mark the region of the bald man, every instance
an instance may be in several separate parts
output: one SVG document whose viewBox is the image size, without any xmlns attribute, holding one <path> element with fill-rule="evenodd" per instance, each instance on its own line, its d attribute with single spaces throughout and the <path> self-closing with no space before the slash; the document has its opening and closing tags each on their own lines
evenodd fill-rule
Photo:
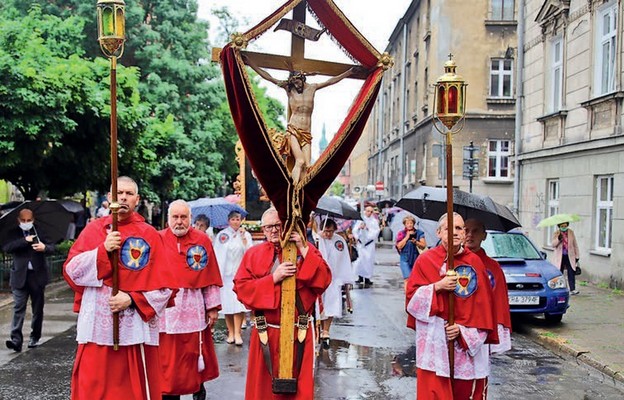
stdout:
<svg viewBox="0 0 624 400">
<path fill-rule="evenodd" d="M 7 242 L 3 248 L 4 252 L 12 254 L 13 258 L 13 264 L 10 276 L 10 286 L 12 290 L 14 305 L 10 339 L 6 341 L 6 347 L 16 352 L 21 352 L 23 341 L 22 329 L 25 317 L 27 303 L 30 296 L 32 311 L 31 331 L 28 347 L 33 348 L 39 345 L 42 329 L 45 287 L 49 280 L 48 270 L 45 255 L 54 252 L 55 246 L 47 240 L 43 231 L 35 226 L 35 218 L 33 212 L 29 209 L 23 209 L 19 212 L 17 220 L 18 224 L 10 233 Z"/>
</svg>

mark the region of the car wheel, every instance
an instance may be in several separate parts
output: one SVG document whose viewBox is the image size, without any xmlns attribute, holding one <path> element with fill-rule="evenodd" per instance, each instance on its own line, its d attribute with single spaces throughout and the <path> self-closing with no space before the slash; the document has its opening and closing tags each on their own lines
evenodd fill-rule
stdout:
<svg viewBox="0 0 624 400">
<path fill-rule="evenodd" d="M 551 314 L 545 313 L 544 316 L 546 321 L 550 323 L 559 323 L 562 321 L 563 315 L 564 314 Z"/>
</svg>

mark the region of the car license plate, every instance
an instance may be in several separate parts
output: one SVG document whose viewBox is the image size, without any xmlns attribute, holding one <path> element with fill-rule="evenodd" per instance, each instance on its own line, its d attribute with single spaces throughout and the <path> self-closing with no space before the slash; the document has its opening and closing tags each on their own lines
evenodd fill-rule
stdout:
<svg viewBox="0 0 624 400">
<path fill-rule="evenodd" d="M 539 296 L 509 296 L 509 304 L 512 305 L 539 305 Z"/>
</svg>

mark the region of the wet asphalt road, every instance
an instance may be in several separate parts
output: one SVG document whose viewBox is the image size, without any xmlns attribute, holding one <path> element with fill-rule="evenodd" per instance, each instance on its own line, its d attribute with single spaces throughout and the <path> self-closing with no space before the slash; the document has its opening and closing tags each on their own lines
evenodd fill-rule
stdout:
<svg viewBox="0 0 624 400">
<path fill-rule="evenodd" d="M 334 322 L 331 332 L 332 340 L 330 348 L 321 350 L 317 362 L 316 399 L 414 399 L 416 383 L 415 377 L 413 333 L 405 327 L 405 315 L 403 309 L 402 282 L 398 268 L 393 265 L 395 252 L 381 249 L 377 260 L 383 264 L 376 267 L 375 286 L 369 289 L 353 290 L 354 313 Z M 624 388 L 593 369 L 570 358 L 561 357 L 532 342 L 520 333 L 513 336 L 513 351 L 494 357 L 490 382 L 490 399 L 589 399 L 624 399 Z M 69 398 L 69 382 L 75 349 L 74 316 L 71 312 L 71 293 L 64 290 L 46 303 L 45 344 L 35 349 L 25 349 L 20 355 L 5 349 L 0 350 L 0 399 L 43 399 L 52 400 Z M 209 399 L 226 398 L 230 400 L 243 399 L 249 329 L 244 332 L 245 345 L 241 347 L 225 344 L 224 322 L 220 319 L 215 332 L 216 347 L 222 376 L 206 384 Z M 7 333 L 10 310 L 0 310 L 0 328 Z M 183 396 L 183 400 L 190 400 L 192 396 Z"/>
</svg>

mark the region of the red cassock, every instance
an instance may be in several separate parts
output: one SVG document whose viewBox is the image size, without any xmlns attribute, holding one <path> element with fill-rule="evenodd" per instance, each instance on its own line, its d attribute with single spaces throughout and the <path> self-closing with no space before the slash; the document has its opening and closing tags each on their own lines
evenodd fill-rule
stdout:
<svg viewBox="0 0 624 400">
<path fill-rule="evenodd" d="M 249 249 L 245 254 L 234 280 L 234 289 L 240 301 L 250 310 L 263 312 L 269 325 L 268 334 L 274 378 L 278 376 L 279 361 L 278 357 L 279 347 L 279 331 L 280 317 L 281 284 L 274 284 L 271 270 L 275 261 L 275 246 L 269 242 L 265 242 Z M 258 333 L 254 327 L 251 334 L 245 398 L 250 400 L 261 399 L 313 399 L 314 393 L 313 360 L 314 345 L 310 325 L 305 340 L 305 348 L 300 370 L 297 376 L 298 381 L 297 393 L 290 395 L 278 395 L 272 393 L 272 380 L 264 360 Z M 331 271 L 318 250 L 310 244 L 306 257 L 302 260 L 298 257 L 298 270 L 296 276 L 296 290 L 301 299 L 304 308 L 308 313 L 313 310 L 315 301 L 331 283 Z M 293 347 L 293 355 L 297 354 L 296 347 Z M 297 373 L 295 363 L 292 370 Z"/>
<path fill-rule="evenodd" d="M 454 255 L 454 264 L 456 268 L 463 266 L 471 266 L 476 276 L 477 287 L 464 287 L 466 295 L 459 295 L 455 292 L 454 318 L 456 323 L 465 327 L 480 329 L 489 332 L 485 343 L 498 343 L 498 338 L 493 309 L 493 295 L 486 269 L 480 258 L 466 248 L 460 253 Z M 449 378 L 438 376 L 435 372 L 417 368 L 417 399 L 461 399 L 468 398 L 481 399 L 485 390 L 485 379 L 465 380 L 455 379 L 452 384 Z M 406 306 L 419 287 L 429 285 L 442 279 L 440 271 L 447 257 L 447 250 L 441 245 L 422 254 L 417 260 L 408 281 L 406 292 Z M 449 318 L 449 292 L 441 291 L 433 296 L 431 307 L 430 316 L 438 316 L 447 322 Z M 415 329 L 415 320 L 413 316 L 408 314 L 408 327 Z M 460 336 L 458 341 L 463 349 L 467 350 L 467 346 Z M 463 287 L 462 276 L 460 272 L 458 286 Z"/>
<path fill-rule="evenodd" d="M 494 306 L 495 322 L 502 325 L 511 331 L 511 321 L 509 305 L 508 292 L 505 276 L 503 271 L 498 262 L 488 256 L 482 248 L 474 253 L 483 261 L 488 272 L 493 289 L 494 299 Z"/>
<path fill-rule="evenodd" d="M 215 254 L 211 242 L 205 233 L 192 228 L 183 237 L 176 237 L 169 228 L 160 231 L 168 258 L 168 267 L 173 274 L 175 281 L 171 287 L 180 290 L 175 300 L 175 307 L 166 309 L 163 318 L 166 320 L 170 313 L 176 313 L 177 323 L 188 326 L 205 326 L 205 313 L 211 309 L 220 309 L 220 300 L 212 301 L 213 304 L 206 304 L 203 298 L 202 291 L 213 289 L 213 294 L 218 295 L 222 282 Z M 163 372 L 162 393 L 176 395 L 196 392 L 202 383 L 219 376 L 219 369 L 210 328 L 206 327 L 192 332 L 182 327 L 182 333 L 172 333 L 160 332 L 160 358 Z M 202 359 L 205 367 L 202 371 L 198 370 L 200 335 Z M 202 298 L 201 303 L 189 298 L 194 294 Z"/>
<path fill-rule="evenodd" d="M 159 398 L 161 392 L 158 347 L 154 345 L 120 345 L 116 352 L 111 346 L 88 342 L 78 344 L 72 377 L 72 399 L 144 399 L 148 390 L 152 398 Z M 122 238 L 119 263 L 119 289 L 131 295 L 141 319 L 146 323 L 154 318 L 157 312 L 147 300 L 144 293 L 165 288 L 170 284 L 164 260 L 162 242 L 156 230 L 144 222 L 144 218 L 135 212 L 125 220 L 119 222 L 118 228 Z M 87 287 L 78 285 L 67 275 L 66 266 L 77 256 L 97 250 L 96 266 L 97 270 L 97 278 L 102 280 L 105 287 L 112 287 L 112 265 L 103 244 L 112 222 L 112 217 L 108 216 L 89 223 L 81 233 L 69 252 L 63 271 L 66 280 L 75 292 L 74 311 L 79 313 L 82 302 L 82 296 Z M 112 329 L 104 320 L 99 328 Z M 120 327 L 120 336 L 125 334 Z"/>
</svg>

